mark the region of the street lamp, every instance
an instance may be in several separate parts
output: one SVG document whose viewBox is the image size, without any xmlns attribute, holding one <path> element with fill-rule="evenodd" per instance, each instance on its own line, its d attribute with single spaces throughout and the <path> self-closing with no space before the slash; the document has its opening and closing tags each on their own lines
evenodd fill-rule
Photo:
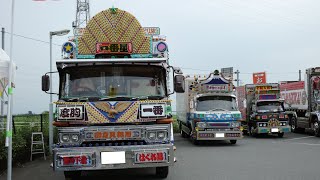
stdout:
<svg viewBox="0 0 320 180">
<path fill-rule="evenodd" d="M 50 41 L 50 93 L 49 110 L 49 144 L 50 154 L 52 154 L 53 135 L 53 107 L 52 100 L 53 102 L 52 95 L 52 61 L 52 36 L 62 36 L 67 34 L 71 31 L 66 29 L 67 30 L 53 31 L 49 33 Z"/>
</svg>

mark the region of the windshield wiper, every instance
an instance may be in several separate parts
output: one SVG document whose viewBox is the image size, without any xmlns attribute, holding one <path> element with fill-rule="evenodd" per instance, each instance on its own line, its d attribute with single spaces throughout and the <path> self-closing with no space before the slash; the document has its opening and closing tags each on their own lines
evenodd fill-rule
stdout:
<svg viewBox="0 0 320 180">
<path fill-rule="evenodd" d="M 160 100 L 164 98 L 164 96 L 158 95 L 152 95 L 148 96 L 141 96 L 137 97 L 137 99 L 142 100 L 150 100 L 148 99 L 153 100 Z"/>
<path fill-rule="evenodd" d="M 228 111 L 228 110 L 221 108 L 216 108 L 209 110 L 211 111 L 215 111 L 219 110 Z"/>
<path fill-rule="evenodd" d="M 115 97 L 111 96 L 107 96 L 109 97 L 104 97 L 99 99 L 99 101 L 103 101 L 118 100 L 128 100 L 128 101 L 136 99 L 134 98 L 136 97 L 121 96 L 113 96 Z"/>
</svg>

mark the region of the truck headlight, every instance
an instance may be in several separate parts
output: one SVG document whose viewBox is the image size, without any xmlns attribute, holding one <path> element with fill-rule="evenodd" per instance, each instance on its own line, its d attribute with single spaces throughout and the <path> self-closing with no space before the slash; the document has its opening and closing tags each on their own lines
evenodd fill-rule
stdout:
<svg viewBox="0 0 320 180">
<path fill-rule="evenodd" d="M 71 137 L 71 139 L 73 142 L 77 142 L 79 139 L 79 135 L 75 134 L 74 133 Z"/>
<path fill-rule="evenodd" d="M 202 128 L 206 128 L 206 123 L 204 122 L 198 122 L 197 125 L 197 127 Z"/>
<path fill-rule="evenodd" d="M 238 122 L 231 122 L 231 127 L 235 128 L 240 126 L 240 123 Z"/>
<path fill-rule="evenodd" d="M 162 140 L 166 138 L 166 132 L 158 132 L 157 134 L 157 138 L 160 140 Z"/>
<path fill-rule="evenodd" d="M 147 135 L 148 139 L 153 140 L 156 138 L 156 133 L 154 132 L 149 132 Z"/>
<path fill-rule="evenodd" d="M 70 138 L 71 137 L 67 134 L 63 134 L 65 135 L 62 135 L 61 140 L 64 142 L 69 142 Z"/>
</svg>

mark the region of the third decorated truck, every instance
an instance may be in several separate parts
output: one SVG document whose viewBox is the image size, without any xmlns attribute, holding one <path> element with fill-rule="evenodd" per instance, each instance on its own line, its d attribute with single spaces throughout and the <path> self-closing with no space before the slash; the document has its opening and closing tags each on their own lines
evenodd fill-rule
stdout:
<svg viewBox="0 0 320 180">
<path fill-rule="evenodd" d="M 242 124 L 244 131 L 250 135 L 255 136 L 259 134 L 263 134 L 278 135 L 279 137 L 283 137 L 284 133 L 290 131 L 289 121 L 288 116 L 284 109 L 284 101 L 280 96 L 280 88 L 278 83 L 268 83 L 266 84 L 247 84 L 244 88 L 238 87 L 238 96 L 240 100 L 239 102 L 241 109 L 243 115 L 245 116 Z"/>
</svg>

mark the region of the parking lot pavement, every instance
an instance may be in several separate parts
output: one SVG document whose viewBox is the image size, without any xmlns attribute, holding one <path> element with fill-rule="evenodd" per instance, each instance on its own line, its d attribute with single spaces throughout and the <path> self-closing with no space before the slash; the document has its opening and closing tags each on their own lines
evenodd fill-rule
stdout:
<svg viewBox="0 0 320 180">
<path fill-rule="evenodd" d="M 288 133 L 282 138 L 267 136 L 261 136 L 256 138 L 245 136 L 244 140 L 239 140 L 236 145 L 232 145 L 228 142 L 224 141 L 208 142 L 195 146 L 188 139 L 184 139 L 177 134 L 175 137 L 175 144 L 177 147 L 176 156 L 178 161 L 170 170 L 167 180 L 213 180 L 211 179 L 224 180 L 256 180 L 260 179 L 293 180 L 319 180 L 319 161 L 318 154 L 320 150 L 320 138 L 304 134 L 298 134 Z M 49 166 L 51 161 L 43 161 L 39 159 L 26 164 L 24 168 L 13 168 L 13 180 L 42 180 L 46 179 L 51 180 L 62 180 L 64 177 L 62 172 L 53 172 Z M 127 179 L 144 179 L 142 180 L 156 179 L 154 176 L 155 170 L 151 168 L 147 169 L 138 169 L 116 170 L 100 171 L 82 172 L 82 179 L 90 179 L 101 180 L 106 178 Z M 7 179 L 4 175 L 0 179 Z"/>
</svg>

